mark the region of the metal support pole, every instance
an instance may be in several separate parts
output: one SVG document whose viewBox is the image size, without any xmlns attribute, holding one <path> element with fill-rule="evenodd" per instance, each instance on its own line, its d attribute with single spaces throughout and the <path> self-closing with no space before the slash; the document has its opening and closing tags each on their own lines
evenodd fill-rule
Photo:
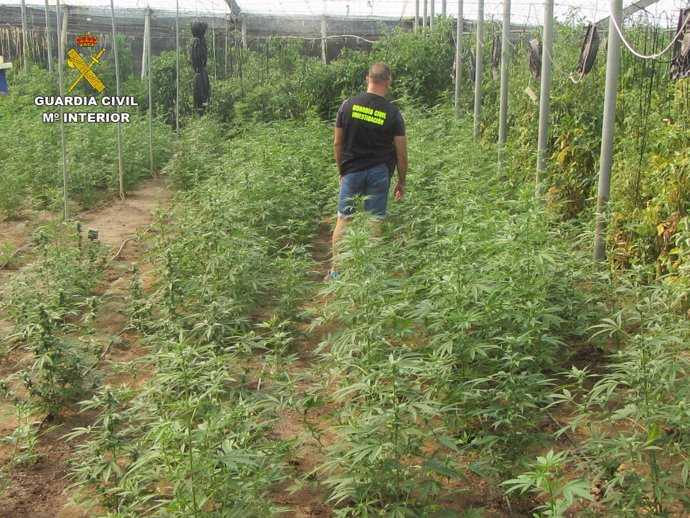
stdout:
<svg viewBox="0 0 690 518">
<path fill-rule="evenodd" d="M 144 35 L 143 42 L 142 59 L 141 78 L 142 82 L 145 79 L 148 68 L 147 64 L 148 54 L 148 44 L 149 40 L 148 36 L 150 28 L 149 26 L 150 20 L 148 7 L 145 13 L 144 28 Z"/>
<path fill-rule="evenodd" d="M 114 4 L 113 0 L 110 1 L 111 9 L 111 20 L 113 40 L 113 47 L 115 63 L 116 92 L 116 96 L 120 97 L 120 83 L 119 66 L 118 47 L 116 35 Z M 122 131 L 121 124 L 118 116 L 117 129 L 117 141 L 118 163 L 119 191 L 119 195 L 121 199 L 124 199 L 124 172 L 122 158 Z M 116 109 L 117 113 L 121 113 L 119 104 Z"/>
<path fill-rule="evenodd" d="M 541 68 L 540 102 L 539 115 L 538 145 L 536 179 L 536 193 L 539 197 L 543 192 L 543 183 L 547 165 L 548 139 L 548 127 L 550 108 L 550 94 L 552 79 L 552 71 L 551 60 L 553 44 L 553 16 L 554 0 L 546 0 L 544 10 L 543 43 L 543 48 Z"/>
<path fill-rule="evenodd" d="M 211 29 L 212 43 L 213 67 L 214 80 L 217 80 L 218 78 L 217 70 L 218 68 L 216 48 L 216 38 L 215 23 L 214 19 L 213 24 Z"/>
<path fill-rule="evenodd" d="M 430 0 L 430 15 L 429 26 L 432 30 L 434 26 L 435 10 L 435 0 Z"/>
<path fill-rule="evenodd" d="M 242 14 L 241 21 L 241 30 L 242 50 L 246 50 L 248 46 L 248 37 L 247 35 L 248 31 L 247 26 L 246 15 Z"/>
<path fill-rule="evenodd" d="M 21 16 L 22 36 L 22 68 L 26 71 L 28 70 L 29 56 L 28 43 L 27 32 L 26 11 L 25 0 L 21 0 L 20 9 Z"/>
<path fill-rule="evenodd" d="M 152 121 L 153 117 L 153 106 L 152 85 L 151 62 L 151 19 L 151 10 L 147 6 L 146 13 L 146 20 L 148 29 L 146 45 L 147 51 L 147 65 L 148 87 L 148 112 L 149 134 L 150 173 L 154 178 L 156 174 L 154 163 L 153 142 L 153 125 Z"/>
<path fill-rule="evenodd" d="M 179 139 L 179 101 L 180 97 L 179 64 L 180 51 L 179 34 L 179 0 L 176 0 L 175 40 L 176 42 L 176 90 L 175 113 L 175 119 L 176 135 Z"/>
<path fill-rule="evenodd" d="M 63 57 L 67 44 L 67 36 L 69 21 L 69 7 L 65 6 L 63 15 L 62 16 L 62 27 L 60 37 L 60 43 L 63 53 Z M 61 59 L 58 65 L 59 67 L 63 65 L 63 60 Z"/>
<path fill-rule="evenodd" d="M 45 9 L 46 31 L 47 53 L 48 64 L 48 68 L 49 72 L 53 72 L 53 58 L 52 41 L 50 29 L 49 12 L 49 7 L 48 0 L 45 0 Z"/>
<path fill-rule="evenodd" d="M 508 76 L 509 54 L 510 22 L 510 15 L 511 5 L 510 0 L 503 0 L 503 21 L 502 34 L 501 57 L 500 99 L 499 104 L 499 125 L 498 144 L 499 148 L 498 152 L 499 170 L 503 170 L 503 153 L 506 140 L 507 130 L 508 94 Z"/>
<path fill-rule="evenodd" d="M 66 142 L 64 116 L 64 106 L 61 105 L 59 109 L 60 115 L 61 152 L 62 154 L 63 178 L 63 217 L 66 222 L 69 218 L 69 214 L 68 175 L 66 149 Z M 64 98 L 63 69 L 62 63 L 64 63 L 64 46 L 59 44 L 58 53 L 58 83 L 60 99 Z M 60 0 L 56 1 L 56 29 L 60 31 L 60 16 L 61 12 L 60 5 Z M 63 13 L 63 34 L 65 33 L 67 12 Z"/>
<path fill-rule="evenodd" d="M 428 16 L 427 12 L 428 8 L 428 0 L 424 0 L 423 9 L 423 14 L 422 27 L 426 29 L 428 22 Z"/>
<path fill-rule="evenodd" d="M 460 96 L 462 72 L 462 60 L 463 48 L 462 44 L 464 20 L 463 17 L 463 0 L 458 0 L 457 26 L 456 37 L 456 53 L 455 88 L 455 118 L 457 121 L 460 117 Z"/>
<path fill-rule="evenodd" d="M 326 17 L 322 15 L 321 22 L 321 46 L 322 60 L 324 64 L 327 64 L 327 24 Z"/>
<path fill-rule="evenodd" d="M 447 15 L 447 0 L 442 0 L 441 5 L 441 16 L 445 18 Z"/>
<path fill-rule="evenodd" d="M 485 0 L 478 0 L 477 37 L 476 45 L 475 84 L 474 113 L 474 136 L 475 140 L 479 140 L 481 131 L 480 125 L 481 121 L 482 72 L 483 56 L 484 1 Z"/>
<path fill-rule="evenodd" d="M 415 8 L 414 29 L 415 34 L 418 30 L 419 24 L 420 4 L 420 0 L 415 0 Z"/>
<path fill-rule="evenodd" d="M 593 257 L 596 262 L 605 260 L 606 244 L 605 240 L 606 230 L 605 214 L 610 194 L 610 185 L 613 154 L 617 90 L 620 61 L 620 37 L 614 25 L 614 19 L 621 27 L 622 13 L 622 0 L 611 0 L 611 10 L 612 18 L 609 22 L 605 93 L 600 160 L 599 182 L 596 212 L 596 222 Z"/>
<path fill-rule="evenodd" d="M 229 48 L 228 44 L 229 22 L 226 18 L 226 25 L 224 47 L 224 79 L 227 79 L 228 75 L 228 52 Z"/>
</svg>

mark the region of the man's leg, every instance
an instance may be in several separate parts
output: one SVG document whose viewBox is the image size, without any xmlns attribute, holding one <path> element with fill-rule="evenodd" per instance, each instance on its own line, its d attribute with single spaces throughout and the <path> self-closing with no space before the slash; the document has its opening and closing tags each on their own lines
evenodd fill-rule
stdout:
<svg viewBox="0 0 690 518">
<path fill-rule="evenodd" d="M 332 239 L 332 257 L 331 272 L 338 272 L 336 261 L 337 248 L 340 242 L 346 223 L 346 217 L 338 216 Z"/>
<path fill-rule="evenodd" d="M 366 211 L 373 215 L 375 220 L 381 221 L 385 219 L 387 211 L 388 196 L 390 185 L 390 178 L 387 166 L 383 165 L 367 170 L 367 181 L 364 190 L 364 207 Z"/>
<path fill-rule="evenodd" d="M 332 272 L 339 272 L 336 263 L 337 248 L 340 242 L 346 223 L 347 217 L 354 214 L 353 200 L 356 195 L 361 194 L 364 186 L 364 176 L 360 173 L 351 173 L 343 176 L 342 180 L 340 184 L 338 206 L 338 216 L 332 239 L 332 257 L 331 268 L 328 275 L 326 276 L 326 280 L 332 277 Z"/>
</svg>

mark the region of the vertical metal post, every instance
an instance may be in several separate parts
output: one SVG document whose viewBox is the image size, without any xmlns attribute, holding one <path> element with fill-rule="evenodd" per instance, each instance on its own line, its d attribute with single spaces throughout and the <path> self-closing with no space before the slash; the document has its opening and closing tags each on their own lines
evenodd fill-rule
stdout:
<svg viewBox="0 0 690 518">
<path fill-rule="evenodd" d="M 175 113 L 175 119 L 176 135 L 179 139 L 179 101 L 180 97 L 179 64 L 180 51 L 179 34 L 179 0 L 176 0 L 175 40 L 176 42 L 176 90 Z"/>
<path fill-rule="evenodd" d="M 500 93 L 499 110 L 499 132 L 498 136 L 499 154 L 499 168 L 502 169 L 503 165 L 503 153 L 507 132 L 508 93 L 508 75 L 509 53 L 510 23 L 510 16 L 511 4 L 510 0 L 503 0 L 503 25 L 502 30 L 501 63 Z"/>
<path fill-rule="evenodd" d="M 26 71 L 28 70 L 29 56 L 28 43 L 27 32 L 26 11 L 25 0 L 21 0 L 20 9 L 21 16 L 22 36 L 22 68 Z"/>
<path fill-rule="evenodd" d="M 460 117 L 460 97 L 462 72 L 462 60 L 463 48 L 462 44 L 464 20 L 463 9 L 463 0 L 458 0 L 457 26 L 456 37 L 456 59 L 455 82 L 455 118 L 457 121 Z"/>
<path fill-rule="evenodd" d="M 241 32 L 242 50 L 246 50 L 248 46 L 248 39 L 247 32 L 248 34 L 246 14 L 245 16 L 244 12 L 241 16 Z"/>
<path fill-rule="evenodd" d="M 415 34 L 418 30 L 419 24 L 420 0 L 415 0 L 415 11 L 414 26 L 414 30 Z"/>
<path fill-rule="evenodd" d="M 550 93 L 552 81 L 552 73 L 551 60 L 553 44 L 553 16 L 554 0 L 546 0 L 544 10 L 543 43 L 543 48 L 541 68 L 540 102 L 539 115 L 538 145 L 536 177 L 536 193 L 539 197 L 543 192 L 543 183 L 547 165 L 548 139 L 548 127 L 550 108 Z"/>
<path fill-rule="evenodd" d="M 229 48 L 228 44 L 229 22 L 226 17 L 226 28 L 225 32 L 224 51 L 224 79 L 227 79 L 228 75 L 228 52 Z"/>
<path fill-rule="evenodd" d="M 596 262 L 605 260 L 606 245 L 605 241 L 606 227 L 605 213 L 610 195 L 610 184 L 613 154 L 617 90 L 620 61 L 620 37 L 614 25 L 614 19 L 621 27 L 622 13 L 622 0 L 611 0 L 611 17 L 609 21 L 606 78 L 600 160 L 599 180 L 596 213 L 596 222 L 593 257 Z"/>
<path fill-rule="evenodd" d="M 324 14 L 321 19 L 321 46 L 322 60 L 324 64 L 327 64 L 327 22 Z"/>
<path fill-rule="evenodd" d="M 218 68 L 216 48 L 216 39 L 215 22 L 214 18 L 212 29 L 211 27 L 212 43 L 213 66 L 214 79 L 216 80 L 218 79 L 217 68 Z"/>
<path fill-rule="evenodd" d="M 59 109 L 60 116 L 61 149 L 62 155 L 63 177 L 63 217 L 66 222 L 69 218 L 69 212 L 68 175 L 66 149 L 66 142 L 64 118 L 64 107 L 61 105 Z M 64 56 L 64 45 L 59 45 L 58 52 L 58 82 L 60 99 L 64 98 L 63 70 Z M 58 32 L 60 29 L 60 16 L 61 12 L 60 5 L 60 0 L 56 1 L 56 25 Z M 67 16 L 67 10 L 63 15 L 63 36 L 66 31 L 66 24 L 65 20 Z"/>
<path fill-rule="evenodd" d="M 435 10 L 435 0 L 430 0 L 430 15 L 429 26 L 432 30 L 434 26 Z"/>
<path fill-rule="evenodd" d="M 146 19 L 148 28 L 146 45 L 147 51 L 147 65 L 148 87 L 148 112 L 149 134 L 150 173 L 154 178 L 156 174 L 154 163 L 153 142 L 153 125 L 152 121 L 153 115 L 152 77 L 151 68 L 151 57 L 152 53 L 151 46 L 151 11 L 149 7 L 146 8 Z"/>
<path fill-rule="evenodd" d="M 64 11 L 62 17 L 62 27 L 60 37 L 60 43 L 64 58 L 64 54 L 67 44 L 67 36 L 69 21 L 69 7 L 65 5 Z M 63 63 L 63 60 L 60 60 L 59 67 L 61 67 Z"/>
<path fill-rule="evenodd" d="M 447 0 L 442 0 L 441 5 L 441 16 L 445 18 L 447 15 Z"/>
<path fill-rule="evenodd" d="M 147 49 L 149 39 L 148 36 L 150 19 L 149 16 L 148 7 L 145 12 L 143 44 L 142 57 L 141 79 L 142 81 L 145 79 L 148 68 L 147 63 L 148 54 Z"/>
<path fill-rule="evenodd" d="M 427 8 L 428 10 L 428 0 L 424 0 L 423 9 L 423 14 L 422 27 L 425 28 L 427 27 L 428 19 Z"/>
<path fill-rule="evenodd" d="M 45 10 L 46 30 L 47 52 L 48 64 L 48 68 L 49 72 L 53 72 L 53 58 L 52 41 L 50 29 L 49 12 L 49 7 L 48 0 L 45 0 Z"/>
<path fill-rule="evenodd" d="M 475 83 L 474 114 L 474 136 L 475 140 L 479 140 L 481 131 L 480 125 L 481 121 L 482 71 L 483 59 L 483 49 L 484 7 L 484 0 L 478 0 L 477 36 L 476 46 Z"/>
<path fill-rule="evenodd" d="M 115 63 L 116 92 L 116 96 L 120 97 L 120 83 L 119 66 L 118 47 L 116 33 L 114 6 L 114 1 L 111 0 L 111 20 L 113 40 L 113 47 Z M 122 129 L 118 117 L 117 128 L 117 140 L 118 162 L 119 192 L 120 199 L 124 199 L 124 172 L 122 158 Z M 121 113 L 119 104 L 116 109 L 117 113 Z"/>
</svg>

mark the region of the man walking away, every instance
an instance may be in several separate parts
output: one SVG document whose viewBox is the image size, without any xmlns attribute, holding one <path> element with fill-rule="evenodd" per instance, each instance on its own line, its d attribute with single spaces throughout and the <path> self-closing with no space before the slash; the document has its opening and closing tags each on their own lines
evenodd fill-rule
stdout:
<svg viewBox="0 0 690 518">
<path fill-rule="evenodd" d="M 399 109 L 384 99 L 392 83 L 391 67 L 384 63 L 374 63 L 366 76 L 367 92 L 344 100 L 338 111 L 334 134 L 334 154 L 339 173 L 340 188 L 338 206 L 338 216 L 332 239 L 333 253 L 332 266 L 325 279 L 330 280 L 338 275 L 336 264 L 336 250 L 346 223 L 346 219 L 354 214 L 353 199 L 356 195 L 365 196 L 365 210 L 381 220 L 385 218 L 391 177 L 397 165 L 398 177 L 394 190 L 395 201 L 400 201 L 405 193 L 408 159 L 404 120 Z"/>
</svg>

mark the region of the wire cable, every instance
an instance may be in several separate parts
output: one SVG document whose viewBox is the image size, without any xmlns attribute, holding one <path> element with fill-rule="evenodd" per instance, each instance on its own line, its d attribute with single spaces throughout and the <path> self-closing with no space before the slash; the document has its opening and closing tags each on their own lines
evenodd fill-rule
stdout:
<svg viewBox="0 0 690 518">
<path fill-rule="evenodd" d="M 686 18 L 678 31 L 672 39 L 668 46 L 658 53 L 646 55 L 641 53 L 634 48 L 632 46 L 628 41 L 614 16 L 609 9 L 609 15 L 617 32 L 627 49 L 635 56 L 644 59 L 656 59 L 664 54 L 674 46 L 678 38 L 684 31 L 690 20 L 690 15 L 686 17 Z"/>
<path fill-rule="evenodd" d="M 572 84 L 578 84 L 583 78 L 585 74 L 581 73 L 577 79 L 574 78 L 572 73 L 568 73 L 561 69 L 558 65 L 553 59 L 551 55 L 544 46 L 544 51 L 549 59 L 554 68 L 560 73 L 569 79 L 574 83 Z"/>
</svg>

